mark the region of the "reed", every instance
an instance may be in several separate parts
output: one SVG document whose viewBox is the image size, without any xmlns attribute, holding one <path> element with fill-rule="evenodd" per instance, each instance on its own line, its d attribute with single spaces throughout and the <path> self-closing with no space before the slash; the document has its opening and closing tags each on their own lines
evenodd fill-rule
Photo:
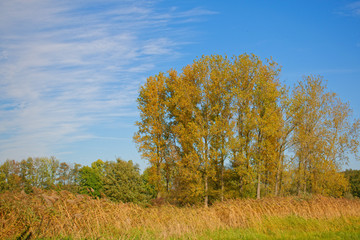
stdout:
<svg viewBox="0 0 360 240">
<path fill-rule="evenodd" d="M 19 192 L 8 192 L 0 195 L 0 239 L 52 238 L 91 239 L 159 239 L 180 238 L 190 236 L 199 236 L 207 232 L 237 229 L 259 229 L 264 228 L 264 232 L 273 229 L 289 228 L 293 218 L 307 222 L 309 227 L 320 228 L 315 223 L 321 221 L 333 222 L 340 218 L 342 223 L 360 223 L 360 199 L 333 198 L 318 196 L 307 199 L 292 197 L 265 198 L 260 200 L 249 199 L 241 200 L 231 200 L 217 203 L 208 208 L 200 207 L 177 207 L 169 205 L 142 207 L 134 204 L 114 203 L 106 199 L 93 199 L 85 195 L 77 195 L 64 191 L 59 192 L 36 190 L 32 195 Z M 329 225 L 336 226 L 335 222 Z"/>
</svg>

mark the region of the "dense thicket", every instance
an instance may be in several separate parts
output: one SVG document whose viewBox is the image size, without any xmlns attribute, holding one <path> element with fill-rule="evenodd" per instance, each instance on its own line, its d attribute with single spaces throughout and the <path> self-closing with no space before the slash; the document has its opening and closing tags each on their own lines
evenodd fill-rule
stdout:
<svg viewBox="0 0 360 240">
<path fill-rule="evenodd" d="M 349 183 L 349 192 L 352 196 L 360 198 L 360 170 L 355 170 L 349 169 L 344 172 L 346 178 L 348 179 Z"/>
<path fill-rule="evenodd" d="M 272 60 L 264 62 L 254 55 L 243 54 L 230 59 L 219 55 L 205 56 L 184 67 L 180 73 L 174 70 L 149 77 L 146 83 L 141 87 L 138 99 L 138 107 L 140 111 L 140 119 L 137 123 L 138 130 L 134 137 L 142 156 L 149 161 L 149 181 L 154 185 L 159 197 L 165 196 L 179 203 L 197 203 L 202 201 L 207 205 L 211 201 L 237 197 L 258 197 L 265 195 L 278 195 L 314 193 L 326 195 L 339 196 L 348 188 L 348 182 L 340 171 L 342 165 L 348 161 L 349 154 L 357 154 L 359 143 L 358 133 L 360 121 L 352 119 L 350 105 L 342 102 L 336 94 L 329 91 L 321 77 L 309 76 L 300 81 L 290 90 L 279 81 L 280 67 Z"/>
<path fill-rule="evenodd" d="M 50 189 L 60 188 L 68 191 L 77 192 L 79 188 L 79 177 L 80 165 L 78 164 L 71 166 L 64 162 L 60 163 L 55 157 L 47 158 L 48 157 L 40 158 L 29 158 L 20 162 L 13 160 L 6 160 L 0 167 L 0 192 L 9 191 L 18 191 L 23 190 L 27 193 L 33 192 L 33 188 Z"/>
<path fill-rule="evenodd" d="M 101 159 L 94 162 L 89 166 L 81 166 L 78 164 L 70 165 L 64 162 L 60 163 L 57 159 L 53 158 L 30 158 L 19 162 L 12 160 L 8 160 L 0 165 L 0 194 L 8 191 L 13 192 L 22 192 L 29 193 L 38 192 L 42 190 L 54 190 L 58 191 L 65 190 L 74 193 L 86 194 L 94 198 L 101 198 L 105 197 L 115 202 L 130 202 L 144 204 L 160 204 L 166 201 L 172 200 L 170 195 L 160 194 L 161 199 L 155 199 L 156 195 L 155 186 L 149 182 L 150 172 L 151 168 L 147 168 L 140 176 L 138 167 L 130 161 L 126 162 L 121 160 L 103 162 Z M 360 170 L 350 170 L 343 172 L 349 184 L 346 196 L 360 197 Z M 231 171 L 231 169 L 226 169 L 226 171 Z M 227 188 L 231 184 L 226 184 Z"/>
<path fill-rule="evenodd" d="M 87 194 L 93 197 L 106 197 L 115 202 L 123 202 L 146 203 L 153 197 L 153 191 L 147 183 L 146 176 L 142 176 L 137 165 L 134 165 L 132 161 L 125 161 L 118 159 L 115 161 L 106 161 L 98 160 L 89 166 L 80 166 L 79 164 L 69 165 L 64 162 L 60 163 L 56 158 L 30 158 L 19 162 L 12 160 L 5 161 L 0 167 L 0 192 L 11 191 L 23 191 L 30 194 L 34 189 L 57 190 L 66 190 L 75 193 Z"/>
</svg>

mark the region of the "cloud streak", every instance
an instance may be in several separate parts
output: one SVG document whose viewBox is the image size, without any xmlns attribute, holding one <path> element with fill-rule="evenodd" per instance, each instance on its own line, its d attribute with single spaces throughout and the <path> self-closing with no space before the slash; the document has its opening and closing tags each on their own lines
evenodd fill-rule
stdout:
<svg viewBox="0 0 360 240">
<path fill-rule="evenodd" d="M 345 5 L 342 9 L 336 12 L 338 14 L 345 16 L 350 16 L 355 17 L 360 16 L 360 1 L 356 1 Z"/>
<path fill-rule="evenodd" d="M 357 2 L 354 2 L 350 4 L 349 4 L 345 7 L 350 11 L 352 15 L 356 16 L 360 16 L 360 1 L 355 1 Z"/>
<path fill-rule="evenodd" d="M 175 8 L 158 10 L 155 4 L 145 1 L 80 1 L 75 3 L 72 1 L 17 0 L 0 2 L 0 154 L 3 158 L 22 158 L 33 155 L 49 155 L 57 151 L 61 146 L 85 139 L 103 137 L 94 135 L 91 130 L 94 126 L 120 120 L 124 117 L 135 117 L 134 103 L 139 85 L 144 81 L 146 74 L 165 59 L 170 59 L 179 55 L 178 48 L 184 42 L 177 40 L 178 32 L 170 25 L 194 21 L 199 17 L 213 13 L 203 9 L 197 8 L 182 12 Z"/>
</svg>

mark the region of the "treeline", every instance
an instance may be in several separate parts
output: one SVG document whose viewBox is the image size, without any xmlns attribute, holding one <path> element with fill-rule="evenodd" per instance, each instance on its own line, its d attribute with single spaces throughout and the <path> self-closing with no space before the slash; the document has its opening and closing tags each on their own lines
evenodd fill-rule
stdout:
<svg viewBox="0 0 360 240">
<path fill-rule="evenodd" d="M 130 202 L 142 204 L 160 204 L 166 201 L 176 204 L 180 202 L 163 195 L 161 199 L 156 199 L 157 195 L 154 185 L 149 182 L 149 176 L 150 168 L 147 168 L 141 175 L 137 165 L 134 165 L 132 161 L 124 161 L 120 159 L 105 162 L 100 159 L 94 162 L 89 166 L 82 166 L 79 164 L 69 164 L 61 162 L 54 157 L 30 158 L 21 161 L 7 160 L 0 166 L 0 194 L 7 191 L 16 192 L 24 191 L 26 193 L 31 194 L 35 189 L 52 190 L 60 191 L 65 190 L 77 194 L 86 194 L 94 198 L 107 198 L 115 202 Z M 345 192 L 345 197 L 360 197 L 360 170 L 353 170 L 349 169 L 340 174 L 344 174 L 346 181 L 349 185 Z M 232 170 L 227 167 L 226 172 L 227 179 Z M 283 195 L 291 194 L 289 192 Z"/>
<path fill-rule="evenodd" d="M 348 193 L 352 194 L 349 196 L 358 197 L 360 198 L 360 170 L 355 170 L 349 169 L 345 171 L 344 172 L 346 179 L 348 179 L 349 183 L 349 186 Z"/>
<path fill-rule="evenodd" d="M 293 194 L 317 194 L 340 196 L 348 189 L 348 181 L 340 171 L 342 166 L 347 163 L 350 155 L 357 156 L 359 144 L 359 120 L 352 118 L 352 112 L 348 104 L 343 102 L 335 93 L 329 91 L 321 77 L 307 76 L 290 89 L 279 81 L 280 68 L 272 59 L 264 62 L 254 55 L 245 54 L 231 58 L 215 55 L 202 57 L 182 69 L 180 73 L 174 70 L 149 77 L 141 89 L 137 100 L 141 119 L 137 122 L 138 130 L 134 137 L 143 158 L 147 159 L 150 165 L 149 172 L 149 180 L 155 187 L 157 197 L 167 198 L 182 204 L 203 202 L 206 206 L 211 202 L 227 198 L 273 196 Z"/>
<path fill-rule="evenodd" d="M 23 191 L 26 193 L 32 193 L 35 188 L 49 190 L 66 190 L 74 193 L 87 194 L 93 197 L 106 197 L 111 200 L 117 202 L 130 202 L 143 204 L 148 203 L 155 195 L 153 188 L 148 184 L 146 172 L 141 175 L 138 165 L 134 165 L 132 161 L 125 161 L 118 159 L 115 161 L 106 161 L 98 160 L 89 166 L 82 166 L 79 164 L 70 165 L 64 162 L 60 162 L 54 157 L 48 158 L 44 157 L 42 158 L 30 158 L 21 161 L 7 160 L 0 167 L 0 193 L 7 191 Z"/>
<path fill-rule="evenodd" d="M 358 157 L 360 121 L 353 118 L 350 106 L 342 101 L 336 94 L 329 91 L 321 77 L 307 76 L 290 89 L 279 81 L 280 67 L 271 60 L 264 62 L 254 55 L 243 54 L 230 59 L 222 56 L 205 56 L 184 67 L 181 74 L 174 70 L 149 77 L 140 90 L 138 100 L 140 118 L 137 123 L 138 129 L 134 137 L 142 157 L 148 160 L 149 166 L 142 175 L 137 165 L 120 159 L 104 162 L 100 160 L 93 162 L 90 166 L 70 165 L 53 158 L 30 158 L 20 161 L 7 160 L 0 167 L 0 192 L 9 191 L 24 191 L 30 194 L 34 188 L 65 190 L 76 193 L 87 194 L 97 198 L 106 197 L 114 201 L 146 203 L 154 199 L 183 205 L 204 203 L 206 205 L 226 199 L 268 196 L 276 196 L 316 194 L 335 197 L 350 193 L 354 196 L 359 196 L 359 172 L 351 170 L 341 172 L 342 167 L 348 162 L 349 156 Z"/>
</svg>

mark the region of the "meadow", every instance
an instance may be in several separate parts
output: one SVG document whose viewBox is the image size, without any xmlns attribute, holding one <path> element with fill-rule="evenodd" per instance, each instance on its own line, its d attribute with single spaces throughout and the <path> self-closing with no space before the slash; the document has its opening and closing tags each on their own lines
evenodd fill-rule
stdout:
<svg viewBox="0 0 360 240">
<path fill-rule="evenodd" d="M 170 205 L 152 206 L 141 206 L 130 203 L 115 203 L 105 199 L 94 199 L 86 195 L 75 194 L 65 191 L 47 191 L 36 189 L 31 195 L 24 192 L 7 192 L 0 194 L 0 239 L 360 239 L 360 199 L 335 198 L 318 196 L 298 197 L 272 197 L 259 200 L 249 199 L 230 200 L 216 203 L 209 207 L 198 206 L 178 207 Z"/>
</svg>

